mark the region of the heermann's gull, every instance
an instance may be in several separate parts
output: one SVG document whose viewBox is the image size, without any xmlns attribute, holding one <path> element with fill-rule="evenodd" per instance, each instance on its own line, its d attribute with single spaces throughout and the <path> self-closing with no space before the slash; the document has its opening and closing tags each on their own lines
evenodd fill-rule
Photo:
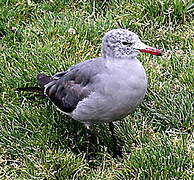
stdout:
<svg viewBox="0 0 194 180">
<path fill-rule="evenodd" d="M 93 123 L 106 123 L 121 119 L 125 117 L 137 107 L 142 101 L 146 92 L 147 86 L 147 79 L 145 71 L 142 65 L 136 57 L 139 52 L 145 52 L 156 55 L 161 55 L 160 51 L 154 48 L 148 46 L 141 42 L 136 34 L 126 29 L 115 29 L 106 33 L 103 38 L 102 53 L 101 57 L 96 58 L 82 62 L 72 67 L 67 71 L 58 73 L 51 77 L 44 74 L 39 74 L 37 77 L 40 88 L 20 88 L 17 90 L 30 90 L 42 93 L 43 92 L 56 106 L 59 110 L 70 116 L 75 120 L 79 121 L 85 125 L 88 130 Z M 113 131 L 113 124 L 110 124 L 111 131 Z"/>
</svg>

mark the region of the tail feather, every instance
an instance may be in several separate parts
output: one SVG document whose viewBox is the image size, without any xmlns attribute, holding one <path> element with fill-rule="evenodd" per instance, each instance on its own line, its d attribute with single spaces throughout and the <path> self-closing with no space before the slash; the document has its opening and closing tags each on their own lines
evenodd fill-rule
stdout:
<svg viewBox="0 0 194 180">
<path fill-rule="evenodd" d="M 44 88 L 44 86 L 50 82 L 52 81 L 51 77 L 44 74 L 38 74 L 37 76 L 37 80 L 39 85 L 43 90 Z"/>
<path fill-rule="evenodd" d="M 39 74 L 37 75 L 37 79 L 38 85 L 41 87 L 28 87 L 16 88 L 15 90 L 20 92 L 25 91 L 29 92 L 38 93 L 33 96 L 45 96 L 44 93 L 44 86 L 50 82 L 52 81 L 51 77 L 44 74 Z"/>
</svg>

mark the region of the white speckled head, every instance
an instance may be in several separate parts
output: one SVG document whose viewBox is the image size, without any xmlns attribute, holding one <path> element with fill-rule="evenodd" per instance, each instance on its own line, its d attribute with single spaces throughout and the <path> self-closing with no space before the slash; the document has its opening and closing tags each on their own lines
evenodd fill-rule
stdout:
<svg viewBox="0 0 194 180">
<path fill-rule="evenodd" d="M 104 36 L 103 39 L 102 56 L 106 58 L 107 57 L 117 58 L 121 58 L 136 57 L 140 51 L 150 53 L 156 55 L 161 55 L 161 52 L 158 50 L 148 46 L 141 42 L 137 34 L 134 33 L 126 29 L 116 29 L 108 31 Z"/>
</svg>

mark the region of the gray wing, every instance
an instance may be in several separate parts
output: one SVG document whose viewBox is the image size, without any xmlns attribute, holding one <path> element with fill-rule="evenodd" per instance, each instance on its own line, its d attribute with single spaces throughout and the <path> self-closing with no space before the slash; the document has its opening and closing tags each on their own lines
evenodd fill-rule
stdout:
<svg viewBox="0 0 194 180">
<path fill-rule="evenodd" d="M 45 85 L 45 93 L 57 107 L 61 110 L 65 112 L 72 112 L 76 107 L 79 102 L 80 101 L 89 96 L 90 93 L 94 90 L 91 85 L 93 81 L 94 76 L 101 72 L 102 66 L 104 65 L 103 60 L 102 62 L 99 58 L 80 63 L 74 66 L 67 71 L 65 72 L 61 72 L 56 74 L 52 77 L 52 81 Z"/>
</svg>

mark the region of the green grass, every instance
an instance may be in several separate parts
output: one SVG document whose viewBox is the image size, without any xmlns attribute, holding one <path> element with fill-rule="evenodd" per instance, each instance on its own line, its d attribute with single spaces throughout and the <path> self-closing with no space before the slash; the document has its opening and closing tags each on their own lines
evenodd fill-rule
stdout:
<svg viewBox="0 0 194 180">
<path fill-rule="evenodd" d="M 193 109 L 193 61 L 194 57 L 193 28 L 194 22 L 192 18 L 193 12 L 193 1 L 183 0 L 170 1 L 166 0 L 144 1 L 140 0 L 132 1 L 123 0 L 101 1 L 86 0 L 80 1 L 76 0 L 50 1 L 31 0 L 31 4 L 23 0 L 1 0 L 0 5 L 0 117 L 0 179 L 91 179 L 95 180 L 152 179 L 192 179 L 194 175 L 193 165 L 194 153 L 194 143 L 193 138 L 194 134 Z M 84 159 L 84 148 L 86 139 L 82 125 L 59 113 L 48 100 L 38 98 L 34 101 L 28 100 L 28 93 L 19 94 L 15 92 L 13 88 L 36 85 L 36 74 L 41 73 L 53 74 L 67 69 L 74 64 L 100 55 L 101 39 L 104 33 L 112 28 L 127 28 L 137 33 L 146 44 L 163 50 L 163 57 L 156 57 L 146 54 L 142 54 L 138 56 L 144 65 L 149 79 L 149 88 L 143 104 L 122 121 L 116 122 L 116 136 L 122 140 L 124 155 L 122 159 L 112 159 L 112 153 L 107 147 L 111 146 L 111 138 L 107 125 L 96 125 L 94 130 L 98 137 L 96 144 L 96 151 L 93 161 L 94 168 L 89 168 Z M 67 31 L 71 28 L 76 29 L 76 34 L 72 34 Z"/>
</svg>

